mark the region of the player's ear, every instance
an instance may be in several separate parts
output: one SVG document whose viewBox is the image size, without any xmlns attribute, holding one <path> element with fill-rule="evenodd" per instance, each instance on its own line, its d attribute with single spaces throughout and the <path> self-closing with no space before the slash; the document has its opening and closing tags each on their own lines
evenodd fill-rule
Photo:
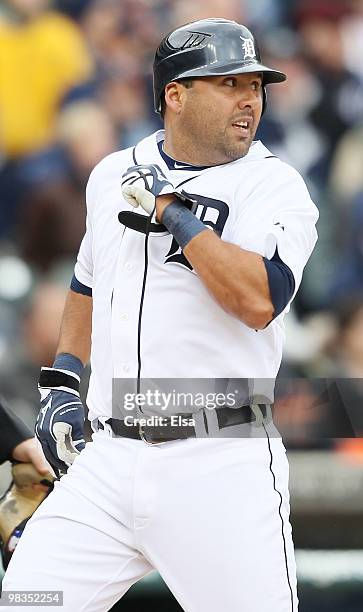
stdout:
<svg viewBox="0 0 363 612">
<path fill-rule="evenodd" d="M 165 103 L 166 107 L 170 109 L 174 114 L 180 114 L 182 107 L 184 92 L 185 89 L 182 84 L 176 81 L 172 81 L 172 82 L 166 85 L 164 94 L 165 98 Z"/>
</svg>

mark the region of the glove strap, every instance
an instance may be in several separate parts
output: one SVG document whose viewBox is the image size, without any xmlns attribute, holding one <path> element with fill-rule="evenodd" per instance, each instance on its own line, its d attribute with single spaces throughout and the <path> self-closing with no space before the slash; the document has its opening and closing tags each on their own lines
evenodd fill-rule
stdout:
<svg viewBox="0 0 363 612">
<path fill-rule="evenodd" d="M 196 210 L 198 205 L 198 201 L 183 190 L 179 191 L 181 192 L 176 191 L 172 194 L 174 195 L 185 205 L 191 210 L 194 214 Z"/>
<path fill-rule="evenodd" d="M 38 384 L 38 388 L 44 388 L 68 392 L 79 397 L 80 377 L 75 373 L 65 370 L 56 369 L 54 368 L 42 367 Z"/>
</svg>

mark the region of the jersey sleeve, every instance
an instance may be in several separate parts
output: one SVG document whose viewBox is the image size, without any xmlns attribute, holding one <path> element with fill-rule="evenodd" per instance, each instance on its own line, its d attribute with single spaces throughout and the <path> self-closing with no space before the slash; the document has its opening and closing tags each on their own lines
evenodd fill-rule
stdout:
<svg viewBox="0 0 363 612">
<path fill-rule="evenodd" d="M 93 284 L 93 262 L 92 249 L 93 243 L 92 220 L 92 213 L 96 200 L 96 187 L 95 170 L 90 176 L 86 190 L 86 202 L 87 206 L 86 227 L 86 231 L 81 243 L 77 258 L 72 281 L 71 288 L 78 293 L 87 294 L 87 289 L 89 289 L 88 295 L 91 295 Z"/>
<path fill-rule="evenodd" d="M 95 248 L 99 241 L 95 236 L 97 236 L 97 230 L 100 217 L 104 208 L 105 196 L 105 186 L 116 184 L 119 188 L 119 181 L 123 171 L 128 167 L 133 165 L 132 153 L 133 149 L 131 147 L 122 151 L 113 152 L 102 159 L 94 168 L 89 178 L 86 189 L 86 203 L 87 207 L 86 226 L 86 231 L 80 246 L 71 286 L 71 290 L 91 297 L 94 287 Z"/>
<path fill-rule="evenodd" d="M 311 255 L 317 240 L 316 223 L 319 215 L 316 206 L 312 201 L 307 188 L 302 178 L 297 172 L 293 171 L 286 183 L 282 185 L 275 211 L 272 214 L 264 243 L 264 256 L 270 260 L 278 253 L 279 258 L 286 264 L 293 274 L 295 282 L 293 297 L 296 293 L 301 282 L 304 268 Z"/>
<path fill-rule="evenodd" d="M 243 248 L 260 253 L 265 258 L 272 261 L 277 258 L 289 268 L 293 274 L 294 288 L 291 300 L 296 293 L 301 282 L 303 271 L 317 241 L 316 223 L 319 215 L 317 208 L 312 201 L 308 190 L 300 174 L 290 166 L 276 159 L 275 172 L 266 180 L 259 184 L 238 219 L 233 232 L 234 242 Z M 246 216 L 245 209 L 249 211 Z"/>
</svg>

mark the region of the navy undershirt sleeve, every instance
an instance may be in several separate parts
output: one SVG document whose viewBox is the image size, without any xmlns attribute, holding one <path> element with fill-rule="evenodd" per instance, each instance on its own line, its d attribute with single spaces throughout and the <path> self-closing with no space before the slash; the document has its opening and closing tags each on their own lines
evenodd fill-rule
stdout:
<svg viewBox="0 0 363 612">
<path fill-rule="evenodd" d="M 294 294 L 295 288 L 295 282 L 293 274 L 289 267 L 280 259 L 277 248 L 271 260 L 263 258 L 267 272 L 271 298 L 274 308 L 274 318 L 281 314 Z"/>
<path fill-rule="evenodd" d="M 75 275 L 73 275 L 70 287 L 74 292 L 91 297 L 92 297 L 92 288 L 89 287 L 83 284 L 79 281 L 78 280 Z"/>
</svg>

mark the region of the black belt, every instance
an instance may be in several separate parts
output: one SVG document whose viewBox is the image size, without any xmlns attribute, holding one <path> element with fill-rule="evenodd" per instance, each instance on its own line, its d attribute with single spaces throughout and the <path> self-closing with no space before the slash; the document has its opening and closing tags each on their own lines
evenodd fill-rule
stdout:
<svg viewBox="0 0 363 612">
<path fill-rule="evenodd" d="M 140 418 L 151 419 L 152 424 L 142 424 L 138 421 L 134 424 L 132 424 L 133 417 L 128 417 L 127 421 L 111 418 L 105 422 L 110 426 L 113 433 L 116 437 L 124 437 L 144 441 L 151 444 L 156 444 L 180 439 L 195 438 L 196 434 L 194 426 L 192 423 L 194 419 L 193 414 L 183 414 L 172 417 L 166 417 L 160 416 L 151 418 L 145 415 L 138 416 Z M 244 406 L 236 409 L 226 407 L 216 408 L 215 413 L 217 417 L 219 430 L 238 425 L 250 423 L 255 421 L 256 417 L 250 406 Z M 264 419 L 267 415 L 267 406 L 262 404 L 258 405 Z M 205 414 L 208 411 L 203 410 L 204 422 L 207 434 L 208 434 L 208 423 Z M 104 429 L 103 423 L 99 422 L 99 428 Z"/>
</svg>

